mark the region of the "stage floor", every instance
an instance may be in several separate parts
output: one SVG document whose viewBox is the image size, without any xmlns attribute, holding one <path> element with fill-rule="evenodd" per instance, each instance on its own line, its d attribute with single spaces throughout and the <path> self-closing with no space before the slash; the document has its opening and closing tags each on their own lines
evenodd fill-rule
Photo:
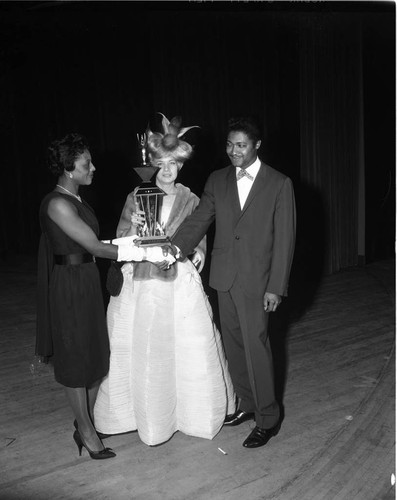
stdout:
<svg viewBox="0 0 397 500">
<path fill-rule="evenodd" d="M 50 368 L 36 363 L 34 356 L 35 332 L 35 264 L 30 258 L 13 264 L 0 264 L 0 399 L 1 403 L 0 424 L 0 500 L 39 500 L 49 499 L 176 500 L 184 499 L 271 500 L 375 500 L 395 498 L 395 488 L 391 483 L 395 468 L 395 270 L 393 261 L 383 261 L 359 268 L 349 269 L 324 278 L 311 291 L 309 301 L 298 300 L 306 291 L 304 285 L 283 304 L 273 321 L 272 343 L 274 350 L 278 394 L 283 400 L 285 415 L 280 433 L 263 448 L 248 450 L 241 446 L 254 423 L 248 422 L 234 428 L 223 428 L 212 441 L 190 437 L 178 432 L 169 442 L 157 447 L 149 447 L 141 442 L 137 432 L 111 437 L 104 442 L 116 451 L 117 458 L 93 462 L 86 452 L 80 458 L 72 438 L 73 418 L 62 389 L 54 380 Z"/>
</svg>

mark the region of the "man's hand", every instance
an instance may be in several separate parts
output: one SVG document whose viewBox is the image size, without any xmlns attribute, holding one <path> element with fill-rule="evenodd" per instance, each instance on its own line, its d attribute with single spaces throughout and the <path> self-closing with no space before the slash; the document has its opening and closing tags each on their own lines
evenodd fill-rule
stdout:
<svg viewBox="0 0 397 500">
<path fill-rule="evenodd" d="M 168 252 L 176 259 L 178 259 L 181 257 L 181 253 L 179 249 L 174 245 L 171 243 L 166 247 L 168 248 Z"/>
<path fill-rule="evenodd" d="M 275 312 L 278 307 L 282 301 L 281 296 L 268 292 L 266 292 L 264 296 L 264 308 L 265 312 Z"/>
</svg>

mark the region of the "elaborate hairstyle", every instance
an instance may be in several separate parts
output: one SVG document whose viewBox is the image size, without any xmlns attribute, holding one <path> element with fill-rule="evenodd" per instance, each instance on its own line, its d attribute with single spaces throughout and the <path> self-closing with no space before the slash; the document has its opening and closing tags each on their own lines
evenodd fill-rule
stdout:
<svg viewBox="0 0 397 500">
<path fill-rule="evenodd" d="M 85 137 L 76 133 L 70 133 L 61 139 L 53 141 L 48 148 L 47 157 L 47 164 L 49 169 L 54 175 L 59 176 L 65 171 L 63 170 L 72 171 L 75 167 L 75 162 L 78 157 L 86 151 L 89 150 L 89 145 Z"/>
<path fill-rule="evenodd" d="M 255 118 L 250 116 L 244 117 L 230 118 L 228 122 L 228 133 L 233 132 L 243 132 L 255 143 L 261 139 L 260 129 L 258 124 Z"/>
<path fill-rule="evenodd" d="M 187 131 L 199 126 L 181 127 L 182 120 L 180 116 L 176 116 L 169 121 L 162 113 L 158 113 L 162 116 L 162 123 L 163 133 L 157 132 L 152 132 L 148 127 L 147 134 L 147 149 L 150 160 L 155 160 L 165 156 L 171 156 L 177 161 L 184 162 L 191 157 L 193 150 L 192 146 L 188 143 L 180 139 Z"/>
</svg>

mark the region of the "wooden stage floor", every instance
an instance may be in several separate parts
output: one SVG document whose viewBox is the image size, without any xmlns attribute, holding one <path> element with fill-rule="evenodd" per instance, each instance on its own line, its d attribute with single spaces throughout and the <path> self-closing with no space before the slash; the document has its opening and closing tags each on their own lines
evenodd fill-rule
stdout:
<svg viewBox="0 0 397 500">
<path fill-rule="evenodd" d="M 54 380 L 50 368 L 34 363 L 35 326 L 35 263 L 27 259 L 17 264 L 0 264 L 0 403 L 0 500 L 39 500 L 51 499 L 172 500 L 210 499 L 215 500 L 334 500 L 375 500 L 396 498 L 391 476 L 395 473 L 395 334 L 394 261 L 384 261 L 344 271 L 324 278 L 311 290 L 310 301 L 304 303 L 300 299 L 307 294 L 304 284 L 283 304 L 274 320 L 273 342 L 279 395 L 283 398 L 285 416 L 280 433 L 263 448 L 249 450 L 240 446 L 254 424 L 249 421 L 236 428 L 223 428 L 212 441 L 190 437 L 177 432 L 169 442 L 157 447 L 148 447 L 140 441 L 137 433 L 114 436 L 105 441 L 118 453 L 116 458 L 103 461 L 92 461 L 84 450 L 81 458 L 72 439 L 72 414 L 66 403 L 63 390 Z"/>
</svg>

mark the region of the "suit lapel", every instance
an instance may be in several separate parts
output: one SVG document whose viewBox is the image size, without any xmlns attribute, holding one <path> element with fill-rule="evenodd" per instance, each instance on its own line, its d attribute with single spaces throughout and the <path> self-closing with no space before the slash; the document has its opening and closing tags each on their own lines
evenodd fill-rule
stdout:
<svg viewBox="0 0 397 500">
<path fill-rule="evenodd" d="M 266 169 L 266 165 L 261 161 L 261 166 L 259 170 L 249 194 L 241 212 L 241 216 L 243 215 L 255 197 L 261 192 L 265 185 Z"/>
<path fill-rule="evenodd" d="M 227 185 L 227 196 L 229 201 L 232 208 L 233 218 L 236 221 L 240 215 L 241 211 L 238 192 L 237 188 L 237 184 L 235 172 L 235 168 L 231 165 L 227 175 L 226 183 Z"/>
</svg>

